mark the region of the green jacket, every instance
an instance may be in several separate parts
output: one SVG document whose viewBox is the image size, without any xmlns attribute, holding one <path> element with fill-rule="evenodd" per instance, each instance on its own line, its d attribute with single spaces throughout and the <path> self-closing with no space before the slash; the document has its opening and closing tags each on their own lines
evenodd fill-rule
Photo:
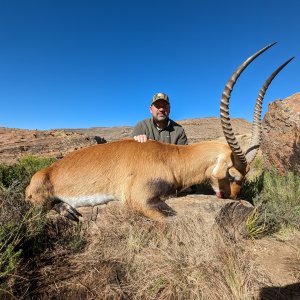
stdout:
<svg viewBox="0 0 300 300">
<path fill-rule="evenodd" d="M 133 136 L 144 134 L 150 139 L 159 141 L 164 143 L 184 145 L 188 144 L 186 135 L 184 130 L 182 126 L 170 119 L 169 119 L 167 127 L 164 129 L 158 129 L 155 125 L 152 118 L 146 119 L 137 123 L 137 124 L 134 128 L 132 135 Z"/>
</svg>

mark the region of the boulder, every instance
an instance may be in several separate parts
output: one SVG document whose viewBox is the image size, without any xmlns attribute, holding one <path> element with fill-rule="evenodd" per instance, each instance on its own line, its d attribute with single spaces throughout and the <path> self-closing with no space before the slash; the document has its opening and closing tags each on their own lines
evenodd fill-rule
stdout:
<svg viewBox="0 0 300 300">
<path fill-rule="evenodd" d="M 268 168 L 275 168 L 282 173 L 288 171 L 300 173 L 300 93 L 297 93 L 283 100 L 276 100 L 269 104 L 267 112 L 262 123 L 262 141 L 261 148 L 264 158 L 265 166 Z"/>
</svg>

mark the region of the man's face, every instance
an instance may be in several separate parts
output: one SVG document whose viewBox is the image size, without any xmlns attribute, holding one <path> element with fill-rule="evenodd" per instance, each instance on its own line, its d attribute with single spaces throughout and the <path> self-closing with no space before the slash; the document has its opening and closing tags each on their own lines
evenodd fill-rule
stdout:
<svg viewBox="0 0 300 300">
<path fill-rule="evenodd" d="M 167 119 L 169 115 L 170 111 L 170 107 L 169 103 L 164 100 L 161 99 L 156 101 L 150 106 L 150 111 L 155 121 L 162 121 Z"/>
</svg>

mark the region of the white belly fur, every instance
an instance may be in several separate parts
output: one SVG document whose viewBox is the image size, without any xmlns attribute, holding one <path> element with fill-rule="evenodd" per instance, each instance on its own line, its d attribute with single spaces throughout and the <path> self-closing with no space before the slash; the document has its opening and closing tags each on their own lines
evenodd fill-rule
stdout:
<svg viewBox="0 0 300 300">
<path fill-rule="evenodd" d="M 106 194 L 97 194 L 93 195 L 84 195 L 76 197 L 60 196 L 58 195 L 57 197 L 68 204 L 73 207 L 92 206 L 104 204 L 114 200 L 118 200 L 115 196 Z"/>
</svg>

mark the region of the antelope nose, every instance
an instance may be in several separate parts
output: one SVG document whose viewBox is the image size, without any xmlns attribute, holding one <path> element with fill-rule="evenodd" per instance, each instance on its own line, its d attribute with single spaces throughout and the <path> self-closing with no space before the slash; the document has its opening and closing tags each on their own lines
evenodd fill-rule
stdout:
<svg viewBox="0 0 300 300">
<path fill-rule="evenodd" d="M 216 196 L 219 198 L 224 198 L 224 192 L 222 191 L 218 191 L 217 193 L 216 191 Z"/>
</svg>

